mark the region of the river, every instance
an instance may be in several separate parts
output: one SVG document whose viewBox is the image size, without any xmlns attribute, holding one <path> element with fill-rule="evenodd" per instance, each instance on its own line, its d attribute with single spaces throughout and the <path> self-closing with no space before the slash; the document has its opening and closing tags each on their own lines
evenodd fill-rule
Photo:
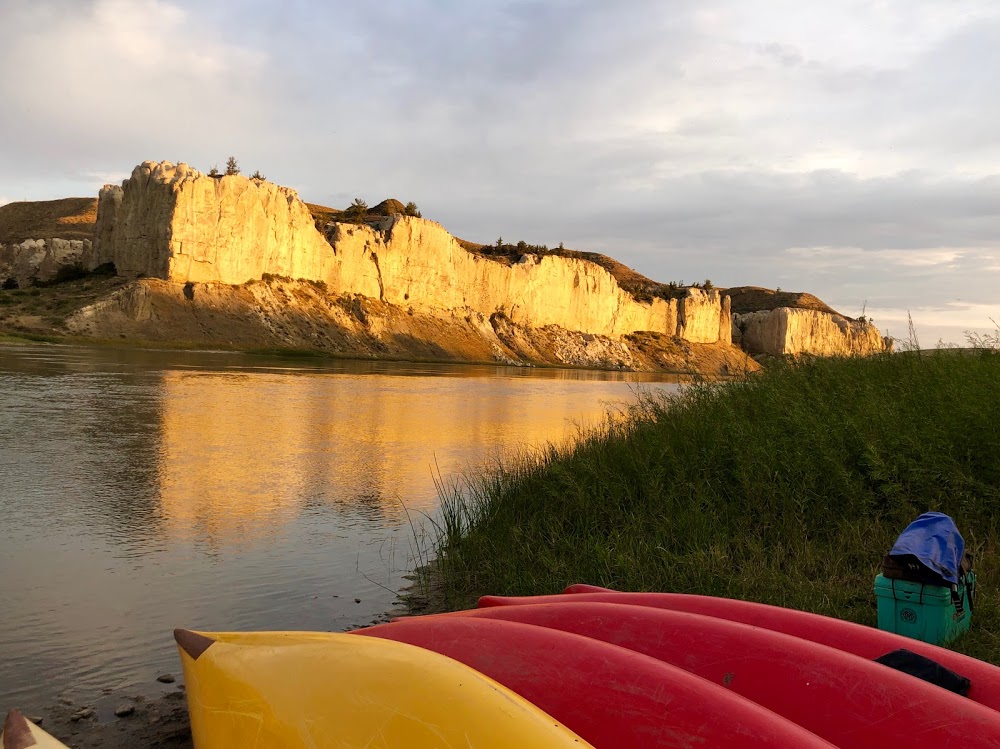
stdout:
<svg viewBox="0 0 1000 749">
<path fill-rule="evenodd" d="M 190 352 L 40 345 L 3 345 L 0 354 L 0 713 L 13 706 L 34 711 L 64 696 L 90 705 L 101 691 L 156 695 L 158 673 L 181 675 L 171 635 L 172 628 L 339 630 L 368 622 L 390 609 L 416 559 L 429 547 L 428 520 L 437 511 L 436 473 L 447 482 L 507 451 L 571 440 L 579 428 L 598 423 L 606 412 L 634 401 L 637 387 L 677 388 L 647 375 L 572 370 L 265 358 L 226 352 Z"/>
</svg>

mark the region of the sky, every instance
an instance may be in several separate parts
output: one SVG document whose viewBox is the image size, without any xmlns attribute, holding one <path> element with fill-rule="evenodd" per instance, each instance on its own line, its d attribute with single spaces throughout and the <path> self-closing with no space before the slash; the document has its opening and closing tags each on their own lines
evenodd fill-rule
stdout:
<svg viewBox="0 0 1000 749">
<path fill-rule="evenodd" d="M 906 340 L 911 316 L 921 345 L 966 342 L 966 331 L 995 331 L 1000 309 L 1000 2 L 985 0 L 383 0 L 378 3 L 292 0 L 0 0 L 0 202 L 96 194 L 103 183 L 121 181 L 143 160 L 183 161 L 205 171 L 234 155 L 246 174 L 256 169 L 310 201 L 343 208 L 358 196 L 372 205 L 388 196 L 410 201 L 457 236 L 476 241 L 523 241 L 607 253 L 655 280 L 757 286 L 813 293 L 846 315 L 870 317 L 883 332 Z"/>
</svg>

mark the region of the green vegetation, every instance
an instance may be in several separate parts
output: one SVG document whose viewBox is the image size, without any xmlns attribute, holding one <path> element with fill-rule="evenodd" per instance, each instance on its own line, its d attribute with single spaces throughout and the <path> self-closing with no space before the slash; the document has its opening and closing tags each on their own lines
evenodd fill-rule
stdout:
<svg viewBox="0 0 1000 749">
<path fill-rule="evenodd" d="M 580 440 L 573 449 L 550 448 L 540 454 L 503 461 L 493 471 L 441 488 L 444 502 L 437 559 L 424 571 L 443 607 L 469 607 L 480 594 L 551 594 L 576 581 L 629 590 L 663 590 L 742 598 L 797 608 L 874 625 L 876 618 L 873 578 L 896 536 L 916 515 L 933 508 L 953 515 L 975 554 L 981 592 L 970 633 L 955 647 L 1000 664 L 1000 424 L 1000 353 L 978 350 L 928 352 L 778 364 L 763 374 L 726 385 L 696 384 L 679 396 L 655 398 L 647 394 L 633 411 Z"/>
</svg>

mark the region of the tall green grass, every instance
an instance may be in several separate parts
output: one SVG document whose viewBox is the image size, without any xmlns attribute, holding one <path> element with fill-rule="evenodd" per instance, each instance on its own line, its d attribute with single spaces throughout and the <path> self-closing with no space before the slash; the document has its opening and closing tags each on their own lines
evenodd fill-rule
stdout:
<svg viewBox="0 0 1000 749">
<path fill-rule="evenodd" d="M 876 614 L 873 579 L 898 533 L 917 515 L 932 508 L 953 515 L 975 554 L 981 590 L 971 633 L 956 647 L 1000 664 L 1000 372 L 1000 355 L 985 351 L 966 354 L 944 351 L 780 364 L 761 375 L 730 384 L 695 384 L 678 397 L 646 397 L 623 419 L 609 420 L 604 429 L 584 436 L 575 446 L 507 461 L 458 485 L 441 486 L 444 512 L 432 575 L 446 607 L 469 607 L 480 594 L 540 594 L 557 592 L 571 582 L 586 582 L 627 590 L 664 590 L 741 598 L 792 607 L 875 625 Z"/>
</svg>

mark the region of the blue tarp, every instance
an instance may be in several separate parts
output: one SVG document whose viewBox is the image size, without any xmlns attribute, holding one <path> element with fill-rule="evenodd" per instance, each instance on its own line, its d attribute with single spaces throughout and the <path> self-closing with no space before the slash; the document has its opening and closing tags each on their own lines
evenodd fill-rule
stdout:
<svg viewBox="0 0 1000 749">
<path fill-rule="evenodd" d="M 929 512 L 921 515 L 901 533 L 891 551 L 889 556 L 912 555 L 924 565 L 938 574 L 949 584 L 958 584 L 960 564 L 964 554 L 964 541 L 951 517 L 939 512 Z"/>
</svg>

